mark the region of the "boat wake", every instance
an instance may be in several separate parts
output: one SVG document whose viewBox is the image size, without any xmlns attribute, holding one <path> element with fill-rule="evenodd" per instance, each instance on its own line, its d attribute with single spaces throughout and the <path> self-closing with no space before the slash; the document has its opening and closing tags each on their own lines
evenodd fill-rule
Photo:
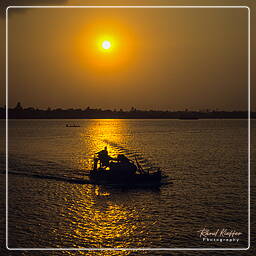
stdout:
<svg viewBox="0 0 256 256">
<path fill-rule="evenodd" d="M 50 180 L 66 182 L 74 184 L 91 184 L 90 180 L 77 178 L 67 177 L 56 176 L 45 174 L 34 173 L 22 172 L 18 171 L 8 170 L 8 174 L 22 176 L 34 178 Z M 7 172 L 1 171 L 2 174 L 4 174 Z"/>
<path fill-rule="evenodd" d="M 50 180 L 58 181 L 62 182 L 66 182 L 72 184 L 86 184 L 97 185 L 96 183 L 89 181 L 91 180 L 85 179 L 73 178 L 57 176 L 48 175 L 44 174 L 44 175 L 36 173 L 31 173 L 12 171 L 8 171 L 8 176 L 9 174 L 13 175 L 22 176 L 39 179 Z M 136 184 L 130 185 L 132 184 L 126 185 L 128 184 L 123 184 L 124 189 L 125 188 L 151 188 L 151 185 L 143 184 Z M 118 187 L 118 188 L 122 187 L 120 184 L 116 184 L 112 183 L 114 184 L 106 184 L 105 186 L 110 188 L 114 188 Z M 165 185 L 172 184 L 172 182 L 168 181 L 164 181 L 166 182 L 162 182 L 158 185 Z M 2 174 L 6 174 L 6 172 L 2 171 L 1 172 Z"/>
<path fill-rule="evenodd" d="M 10 154 L 8 158 L 8 174 L 13 175 L 35 178 L 40 179 L 52 180 L 66 182 L 77 184 L 90 184 L 89 180 L 85 178 L 88 174 L 81 170 L 75 170 L 71 168 L 53 161 L 49 161 L 38 159 L 31 158 L 24 155 L 15 156 Z M 5 159 L 5 155 L 0 153 L 0 174 L 6 174 Z"/>
</svg>

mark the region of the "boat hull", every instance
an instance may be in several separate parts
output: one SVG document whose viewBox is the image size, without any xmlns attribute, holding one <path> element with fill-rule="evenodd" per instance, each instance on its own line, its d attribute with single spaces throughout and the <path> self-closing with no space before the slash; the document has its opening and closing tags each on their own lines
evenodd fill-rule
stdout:
<svg viewBox="0 0 256 256">
<path fill-rule="evenodd" d="M 109 171 L 104 171 L 92 170 L 90 173 L 89 177 L 91 182 L 95 184 L 106 185 L 116 185 L 132 187 L 134 186 L 143 187 L 157 187 L 161 185 L 161 172 L 157 172 L 149 174 L 145 173 L 146 174 L 138 174 L 128 175 L 114 174 Z"/>
</svg>

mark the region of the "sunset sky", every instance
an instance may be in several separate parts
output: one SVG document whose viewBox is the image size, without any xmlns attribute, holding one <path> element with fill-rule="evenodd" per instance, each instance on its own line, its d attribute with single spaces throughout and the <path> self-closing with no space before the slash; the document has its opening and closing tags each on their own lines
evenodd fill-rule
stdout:
<svg viewBox="0 0 256 256">
<path fill-rule="evenodd" d="M 9 105 L 14 106 L 19 100 L 25 106 L 32 106 L 42 108 L 52 107 L 73 108 L 82 108 L 91 107 L 117 109 L 129 109 L 133 106 L 140 109 L 164 109 L 175 110 L 187 108 L 192 109 L 204 109 L 247 110 L 248 63 L 248 12 L 246 8 L 234 9 L 84 9 L 43 9 L 9 10 Z M 1 18 L 1 23 L 5 20 Z"/>
</svg>

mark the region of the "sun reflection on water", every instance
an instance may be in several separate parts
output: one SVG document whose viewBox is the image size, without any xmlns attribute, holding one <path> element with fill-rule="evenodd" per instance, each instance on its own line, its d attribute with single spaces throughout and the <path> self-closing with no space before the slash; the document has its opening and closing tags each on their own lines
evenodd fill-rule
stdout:
<svg viewBox="0 0 256 256">
<path fill-rule="evenodd" d="M 67 235 L 72 236 L 72 240 L 77 242 L 77 246 L 82 247 L 107 248 L 105 247 L 114 248 L 126 248 L 134 244 L 134 231 L 138 228 L 139 216 L 137 210 L 132 207 L 128 208 L 122 200 L 112 190 L 93 185 L 77 186 L 76 198 L 69 202 L 66 210 L 67 218 L 72 220 Z M 110 143 L 122 144 L 124 139 L 125 129 L 125 122 L 122 120 L 103 119 L 105 120 L 90 120 L 88 125 L 80 135 L 81 139 L 81 145 L 83 148 L 78 159 L 78 165 L 81 170 L 89 170 L 91 166 L 91 160 L 95 152 L 102 150 L 107 145 L 110 156 L 115 156 L 121 153 L 114 147 Z M 138 241 L 135 243 L 138 245 Z"/>
<path fill-rule="evenodd" d="M 115 156 L 121 152 L 117 152 L 115 148 L 111 147 L 107 141 L 112 141 L 110 142 L 121 144 L 124 139 L 123 136 L 125 128 L 125 124 L 124 120 L 118 119 L 99 119 L 95 120 L 90 120 L 88 125 L 83 131 L 80 135 L 81 143 L 81 153 L 77 159 L 78 165 L 79 170 L 88 170 L 91 168 L 93 155 L 103 149 L 107 146 L 110 155 Z"/>
<path fill-rule="evenodd" d="M 134 252 L 125 250 L 120 250 L 116 251 L 110 250 L 99 250 L 95 251 L 76 251 L 74 252 L 70 251 L 66 251 L 64 255 L 76 256 L 77 255 L 95 256 L 97 255 L 98 256 L 104 255 L 105 256 L 120 256 L 135 255 Z M 139 255 L 144 255 L 145 253 L 146 252 L 140 251 Z"/>
<path fill-rule="evenodd" d="M 120 248 L 129 247 L 134 241 L 133 235 L 138 226 L 135 224 L 139 222 L 139 213 L 133 208 L 128 208 L 113 194 L 105 189 L 98 186 L 90 185 L 79 187 L 79 197 L 69 203 L 66 210 L 67 218 L 73 220 L 69 228 L 69 236 L 71 235 L 73 241 L 77 241 L 77 245 L 80 247 L 108 248 Z"/>
</svg>

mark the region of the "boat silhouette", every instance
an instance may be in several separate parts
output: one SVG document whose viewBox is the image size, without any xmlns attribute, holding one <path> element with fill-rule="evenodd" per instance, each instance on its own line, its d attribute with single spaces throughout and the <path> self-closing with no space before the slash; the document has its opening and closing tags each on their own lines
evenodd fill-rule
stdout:
<svg viewBox="0 0 256 256">
<path fill-rule="evenodd" d="M 66 124 L 66 127 L 80 127 L 80 125 L 70 124 Z"/>
<path fill-rule="evenodd" d="M 126 186 L 152 187 L 159 187 L 161 184 L 162 174 L 160 170 L 153 171 L 149 172 L 144 170 L 140 165 L 135 157 L 135 162 L 129 159 L 124 155 L 120 154 L 115 158 L 109 156 L 106 147 L 105 149 L 95 154 L 93 161 L 93 167 L 89 174 L 90 182 L 94 184 L 105 185 L 111 184 L 115 185 Z"/>
</svg>

